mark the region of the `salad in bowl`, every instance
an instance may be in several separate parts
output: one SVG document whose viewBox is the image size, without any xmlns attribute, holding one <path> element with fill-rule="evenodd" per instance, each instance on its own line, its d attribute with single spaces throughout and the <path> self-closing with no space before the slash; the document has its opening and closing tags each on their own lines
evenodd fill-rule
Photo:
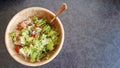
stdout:
<svg viewBox="0 0 120 68">
<path fill-rule="evenodd" d="M 14 59 L 18 62 L 24 65 L 31 66 L 40 66 L 45 64 L 49 62 L 55 58 L 57 56 L 61 49 L 63 44 L 64 38 L 64 30 L 61 22 L 59 18 L 58 17 L 51 23 L 50 24 L 50 20 L 56 15 L 47 9 L 39 7 L 32 7 L 23 10 L 18 13 L 12 18 L 7 27 L 5 35 L 5 39 L 6 47 L 9 53 L 13 58 Z"/>
</svg>

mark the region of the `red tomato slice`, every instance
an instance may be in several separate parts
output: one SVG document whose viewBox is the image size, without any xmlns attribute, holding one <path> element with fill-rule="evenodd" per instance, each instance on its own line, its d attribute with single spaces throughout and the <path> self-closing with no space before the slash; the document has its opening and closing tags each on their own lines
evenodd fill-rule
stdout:
<svg viewBox="0 0 120 68">
<path fill-rule="evenodd" d="M 25 23 L 19 23 L 17 27 L 19 28 L 17 29 L 22 29 L 26 27 Z"/>
<path fill-rule="evenodd" d="M 36 33 L 32 33 L 31 35 L 32 37 L 36 37 L 38 35 Z"/>
<path fill-rule="evenodd" d="M 19 53 L 20 47 L 19 45 L 15 45 L 15 50 L 18 54 Z"/>
</svg>

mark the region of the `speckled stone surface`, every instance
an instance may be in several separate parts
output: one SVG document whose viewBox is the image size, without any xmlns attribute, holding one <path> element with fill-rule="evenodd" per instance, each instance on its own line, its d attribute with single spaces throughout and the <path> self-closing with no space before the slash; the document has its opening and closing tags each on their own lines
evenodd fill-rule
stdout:
<svg viewBox="0 0 120 68">
<path fill-rule="evenodd" d="M 66 2 L 68 5 L 68 9 L 62 14 L 59 17 L 61 20 L 63 24 L 65 32 L 65 39 L 63 47 L 61 51 L 57 57 L 54 60 L 47 64 L 36 68 L 120 68 L 120 0 L 7 0 L 1 0 L 0 3 L 0 68 L 31 68 L 33 67 L 28 67 L 20 64 L 14 60 L 12 58 L 8 53 L 5 47 L 4 38 L 5 30 L 10 19 L 19 11 L 25 8 L 30 7 L 34 7 L 34 6 L 47 8 L 55 13 L 58 9 L 62 2 Z"/>
</svg>

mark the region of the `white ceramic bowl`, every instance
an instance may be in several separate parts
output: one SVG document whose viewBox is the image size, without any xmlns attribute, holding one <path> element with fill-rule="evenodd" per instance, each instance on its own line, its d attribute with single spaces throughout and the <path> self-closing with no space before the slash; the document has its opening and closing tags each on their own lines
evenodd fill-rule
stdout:
<svg viewBox="0 0 120 68">
<path fill-rule="evenodd" d="M 5 38 L 6 47 L 9 53 L 12 57 L 14 59 L 18 62 L 24 65 L 29 66 L 40 66 L 45 64 L 49 62 L 55 58 L 57 56 L 61 49 L 63 45 L 64 37 L 64 30 L 61 22 L 59 18 L 57 17 L 54 21 L 54 22 L 50 24 L 52 24 L 57 28 L 60 34 L 59 45 L 57 45 L 57 46 L 54 53 L 52 53 L 51 57 L 47 60 L 39 62 L 31 63 L 28 61 L 27 61 L 22 57 L 16 53 L 14 49 L 14 45 L 11 39 L 10 37 L 9 39 L 9 33 L 13 31 L 13 29 L 14 31 L 18 23 L 26 19 L 31 16 L 35 15 L 41 17 L 46 17 L 49 23 L 49 21 L 56 15 L 54 13 L 47 9 L 39 7 L 29 7 L 31 8 L 27 8 L 17 13 L 11 20 L 8 25 L 6 29 Z"/>
</svg>

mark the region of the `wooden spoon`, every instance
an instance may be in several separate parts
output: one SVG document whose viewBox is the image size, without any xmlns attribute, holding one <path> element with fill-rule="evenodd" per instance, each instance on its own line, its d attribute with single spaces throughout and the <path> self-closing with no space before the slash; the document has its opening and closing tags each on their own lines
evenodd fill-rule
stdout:
<svg viewBox="0 0 120 68">
<path fill-rule="evenodd" d="M 67 9 L 67 4 L 66 3 L 62 3 L 61 7 L 59 9 L 53 18 L 51 19 L 50 23 L 52 23 L 55 19 L 57 17 L 65 10 Z"/>
</svg>

